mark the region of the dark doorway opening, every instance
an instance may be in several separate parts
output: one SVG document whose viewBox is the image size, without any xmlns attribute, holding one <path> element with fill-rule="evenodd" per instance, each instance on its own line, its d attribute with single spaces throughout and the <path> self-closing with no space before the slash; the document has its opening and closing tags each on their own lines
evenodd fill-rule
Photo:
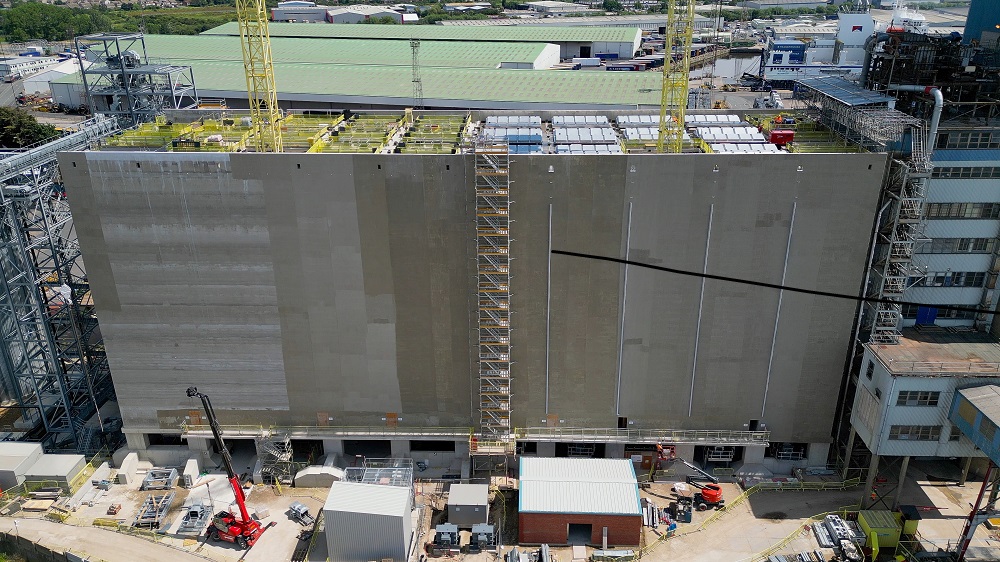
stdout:
<svg viewBox="0 0 1000 562">
<path fill-rule="evenodd" d="M 627 417 L 618 417 L 618 426 L 617 424 L 618 429 L 627 429 L 628 424 L 628 420 Z"/>
<path fill-rule="evenodd" d="M 571 545 L 585 545 L 591 543 L 592 531 L 592 524 L 568 524 L 568 534 L 567 543 Z"/>
<path fill-rule="evenodd" d="M 758 431 L 760 420 L 752 419 L 749 422 L 748 426 L 748 430 L 751 431 Z"/>
<path fill-rule="evenodd" d="M 388 440 L 344 440 L 343 445 L 345 457 L 349 459 L 360 455 L 366 458 L 387 458 L 391 457 L 391 442 Z"/>
<path fill-rule="evenodd" d="M 581 46 L 580 49 L 580 57 L 583 58 L 590 58 L 591 56 L 591 47 L 589 46 Z"/>
</svg>

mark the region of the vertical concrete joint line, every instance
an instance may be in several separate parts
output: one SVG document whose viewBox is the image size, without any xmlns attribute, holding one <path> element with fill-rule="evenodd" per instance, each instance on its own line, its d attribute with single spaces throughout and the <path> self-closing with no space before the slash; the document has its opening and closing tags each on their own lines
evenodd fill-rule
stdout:
<svg viewBox="0 0 1000 562">
<path fill-rule="evenodd" d="M 623 264 L 623 279 L 619 333 L 619 343 L 617 373 L 615 409 L 617 417 L 621 415 L 620 410 L 621 386 L 622 377 L 624 333 L 627 297 L 628 269 L 628 264 Z M 632 210 L 633 205 L 630 201 L 628 207 L 626 240 L 625 249 L 625 259 L 628 260 L 629 256 L 630 245 Z"/>
<path fill-rule="evenodd" d="M 550 202 L 548 212 L 548 244 L 547 267 L 546 318 L 545 370 L 545 414 L 549 415 L 549 406 L 550 388 L 549 384 L 550 370 L 550 336 L 551 314 L 551 281 L 552 259 L 552 237 L 553 215 L 553 206 Z"/>
<path fill-rule="evenodd" d="M 761 419 L 763 419 L 766 411 L 767 394 L 769 389 L 769 383 L 771 378 L 776 340 L 779 325 L 784 289 L 779 289 L 778 299 L 774 324 L 768 364 L 767 368 L 764 392 L 762 402 Z M 780 285 L 785 286 L 791 244 L 793 235 L 795 218 L 797 206 L 797 202 L 793 202 L 793 204 L 785 252 L 783 268 Z"/>
<path fill-rule="evenodd" d="M 706 282 L 704 275 L 701 279 L 701 284 L 698 308 L 698 313 L 694 344 L 689 402 L 688 416 L 691 417 L 693 409 L 693 400 L 695 385 L 701 326 L 703 313 L 703 306 Z M 702 274 L 707 274 L 712 226 L 714 217 L 714 203 L 711 203 L 710 208 Z"/>
</svg>

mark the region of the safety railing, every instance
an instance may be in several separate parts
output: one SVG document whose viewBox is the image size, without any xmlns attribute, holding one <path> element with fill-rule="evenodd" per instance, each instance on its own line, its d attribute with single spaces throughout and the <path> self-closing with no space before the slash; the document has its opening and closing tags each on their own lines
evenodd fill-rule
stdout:
<svg viewBox="0 0 1000 562">
<path fill-rule="evenodd" d="M 922 372 L 936 372 L 982 374 L 991 374 L 1000 373 L 1000 363 L 990 362 L 924 362 L 902 361 L 894 361 L 887 364 L 888 369 L 893 373 Z"/>
<path fill-rule="evenodd" d="M 273 426 L 251 425 L 220 425 L 224 437 L 252 437 L 276 434 L 285 434 L 294 438 L 307 438 L 311 437 L 322 438 L 379 437 L 448 437 L 468 439 L 473 430 L 469 427 L 413 427 L 399 426 L 395 427 L 385 426 Z M 184 423 L 180 426 L 183 435 L 212 437 L 210 425 Z"/>
<path fill-rule="evenodd" d="M 732 445 L 767 445 L 769 440 L 769 431 L 692 430 L 652 429 L 579 428 L 569 427 L 530 427 L 514 429 L 514 437 L 519 440 L 567 440 L 636 443 L 667 443 L 690 444 Z"/>
</svg>

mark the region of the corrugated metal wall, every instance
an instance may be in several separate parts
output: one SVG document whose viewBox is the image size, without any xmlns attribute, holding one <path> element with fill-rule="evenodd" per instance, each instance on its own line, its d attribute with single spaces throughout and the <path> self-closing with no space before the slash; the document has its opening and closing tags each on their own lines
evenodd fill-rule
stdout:
<svg viewBox="0 0 1000 562">
<path fill-rule="evenodd" d="M 328 551 L 330 562 L 365 562 L 389 558 L 397 562 L 404 562 L 407 558 L 411 525 L 409 516 L 397 516 L 335 511 L 328 510 L 325 514 Z"/>
</svg>

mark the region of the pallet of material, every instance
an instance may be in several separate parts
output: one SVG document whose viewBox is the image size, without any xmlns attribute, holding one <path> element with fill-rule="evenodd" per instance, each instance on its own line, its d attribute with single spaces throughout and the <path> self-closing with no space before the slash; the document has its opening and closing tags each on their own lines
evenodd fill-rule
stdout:
<svg viewBox="0 0 1000 562">
<path fill-rule="evenodd" d="M 22 505 L 22 509 L 26 511 L 38 512 L 42 512 L 46 511 L 55 503 L 55 499 L 40 499 L 36 500 L 28 500 Z"/>
<path fill-rule="evenodd" d="M 172 503 L 175 493 L 171 492 L 167 494 L 150 494 L 144 501 L 140 508 L 133 523 L 133 527 L 140 527 L 152 529 L 159 529 Z"/>
<path fill-rule="evenodd" d="M 178 478 L 178 473 L 175 468 L 165 469 L 153 468 L 147 473 L 140 488 L 142 490 L 168 490 L 173 488 Z"/>
</svg>

